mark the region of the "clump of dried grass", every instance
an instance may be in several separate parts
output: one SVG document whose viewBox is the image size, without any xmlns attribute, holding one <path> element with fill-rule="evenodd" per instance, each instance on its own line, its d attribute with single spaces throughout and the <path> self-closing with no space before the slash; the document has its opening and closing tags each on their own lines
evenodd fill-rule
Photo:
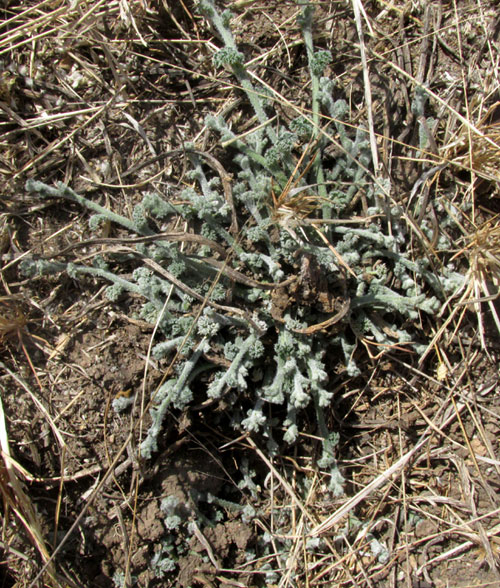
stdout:
<svg viewBox="0 0 500 588">
<path fill-rule="evenodd" d="M 474 198 L 471 218 L 469 220 L 473 229 L 465 235 L 466 246 L 456 253 L 454 258 L 463 257 L 467 263 L 466 278 L 456 310 L 464 305 L 473 309 L 477 316 L 481 346 L 486 350 L 484 303 L 488 305 L 492 321 L 500 334 L 500 321 L 495 302 L 500 293 L 500 218 L 496 216 L 477 224 L 478 210 L 477 198 Z M 478 178 L 483 185 L 480 192 L 485 192 L 485 186 L 492 197 L 497 193 L 500 182 L 500 101 L 489 107 L 476 126 L 478 133 L 472 135 L 467 125 L 462 125 L 456 134 L 456 140 L 448 144 L 444 150 L 445 157 L 453 166 L 471 172 L 469 192 L 474 196 L 479 185 Z"/>
<path fill-rule="evenodd" d="M 481 134 L 472 135 L 464 124 L 457 134 L 457 140 L 447 146 L 445 151 L 446 159 L 461 168 L 469 170 L 482 179 L 493 183 L 500 182 L 500 120 L 494 120 L 500 115 L 500 101 L 490 107 L 477 126 Z"/>
<path fill-rule="evenodd" d="M 482 348 L 487 349 L 485 338 L 484 317 L 482 310 L 482 304 L 487 302 L 493 321 L 500 335 L 500 319 L 494 303 L 500 294 L 500 217 L 495 217 L 469 235 L 469 243 L 466 249 L 462 250 L 468 260 L 469 266 L 467 274 L 466 287 L 460 300 L 462 304 L 472 305 L 477 315 Z"/>
<path fill-rule="evenodd" d="M 0 346 L 4 346 L 7 340 L 15 335 L 20 340 L 28 321 L 27 317 L 18 303 L 13 297 L 8 296 L 0 297 Z"/>
</svg>

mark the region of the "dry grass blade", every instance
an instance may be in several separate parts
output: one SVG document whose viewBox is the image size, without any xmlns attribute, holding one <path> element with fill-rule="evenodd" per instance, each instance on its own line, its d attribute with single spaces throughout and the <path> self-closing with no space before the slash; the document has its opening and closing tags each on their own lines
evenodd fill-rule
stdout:
<svg viewBox="0 0 500 588">
<path fill-rule="evenodd" d="M 452 558 L 464 552 L 477 545 L 477 541 L 466 541 L 461 544 L 443 552 L 427 561 L 417 569 L 417 573 L 419 576 L 425 568 L 430 567 L 440 561 L 448 561 Z M 495 551 L 498 555 L 498 535 L 500 532 L 500 524 L 485 532 L 487 537 L 493 541 L 495 546 Z M 494 583 L 488 583 L 489 586 L 495 586 L 496 582 Z"/>
<path fill-rule="evenodd" d="M 421 438 L 417 444 L 412 449 L 406 453 L 386 470 L 377 477 L 351 498 L 347 500 L 343 506 L 310 531 L 310 537 L 320 536 L 326 533 L 335 525 L 347 515 L 361 502 L 382 485 L 387 482 L 396 474 L 406 466 L 409 461 L 428 441 L 430 437 L 426 436 Z"/>
<path fill-rule="evenodd" d="M 370 143 L 374 170 L 376 175 L 379 173 L 379 163 L 378 152 L 374 128 L 372 102 L 372 98 L 370 76 L 367 60 L 361 18 L 362 13 L 372 35 L 373 33 L 364 8 L 360 0 L 352 0 L 353 7 L 357 31 L 360 44 L 360 52 L 363 69 L 365 99 L 366 103 Z"/>
<path fill-rule="evenodd" d="M 10 458 L 10 449 L 8 436 L 5 422 L 5 418 L 2 399 L 0 397 L 0 445 L 2 453 L 2 462 L 0 466 L 0 491 L 2 495 L 4 506 L 4 513 L 7 518 L 9 510 L 13 511 L 17 518 L 24 528 L 46 564 L 50 561 L 50 557 L 45 542 L 40 519 L 31 501 L 28 496 L 24 491 Z M 54 566 L 51 564 L 46 566 L 48 575 L 54 582 L 53 586 L 59 585 L 56 579 Z"/>
<path fill-rule="evenodd" d="M 306 217 L 319 207 L 321 199 L 317 196 L 311 195 L 307 195 L 300 193 L 307 188 L 297 188 L 301 180 L 307 174 L 314 162 L 315 158 L 315 152 L 311 157 L 304 169 L 296 176 L 307 154 L 314 150 L 314 147 L 310 142 L 303 151 L 293 171 L 281 193 L 276 197 L 273 190 L 271 194 L 273 202 L 273 217 L 277 220 L 283 222 L 291 218 L 302 219 Z"/>
</svg>

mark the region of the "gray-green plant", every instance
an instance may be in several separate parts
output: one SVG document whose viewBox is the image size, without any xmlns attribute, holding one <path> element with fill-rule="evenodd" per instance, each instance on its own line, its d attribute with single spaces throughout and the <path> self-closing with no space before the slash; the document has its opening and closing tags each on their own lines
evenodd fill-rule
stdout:
<svg viewBox="0 0 500 588">
<path fill-rule="evenodd" d="M 395 346 L 420 351 L 417 325 L 421 315 L 434 315 L 463 278 L 448 267 L 432 265 L 424 250 L 411 249 L 412 231 L 401 206 L 391 200 L 388 187 L 370 173 L 371 153 L 366 129 L 348 125 L 349 108 L 334 80 L 324 75 L 332 55 L 313 46 L 313 6 L 303 2 L 299 21 L 310 73 L 311 108 L 287 123 L 274 107 L 282 98 L 253 74 L 231 31 L 231 13 L 219 12 L 211 0 L 203 0 L 199 6 L 223 44 L 212 60 L 216 69 L 229 69 L 240 92 L 246 97 L 256 116 L 256 130 L 239 136 L 222 116 L 208 116 L 206 124 L 221 137 L 227 170 L 191 143 L 185 144 L 192 186 L 182 191 L 175 206 L 167 195 L 146 193 L 129 218 L 108 209 L 60 184 L 55 187 L 31 179 L 26 188 L 47 198 L 64 198 L 91 209 L 90 227 L 96 231 L 104 220 L 118 225 L 139 239 L 114 252 L 95 257 L 92 265 L 33 259 L 23 262 L 26 274 L 67 272 L 75 280 L 85 275 L 109 281 L 108 299 L 118 302 L 127 291 L 144 299 L 140 317 L 158 325 L 159 340 L 153 350 L 154 357 L 171 359 L 180 351 L 174 372 L 154 395 L 149 432 L 140 445 L 141 455 L 149 459 L 157 450 L 168 410 L 187 410 L 194 401 L 210 399 L 231 408 L 231 426 L 266 440 L 269 451 L 276 454 L 281 442 L 296 443 L 301 433 L 301 413 L 311 407 L 324 443 L 319 466 L 330 473 L 330 489 L 336 494 L 342 493 L 343 481 L 334 453 L 339 437 L 329 429 L 325 415 L 334 397 L 330 385 L 333 357 L 350 377 L 360 373 L 355 354 L 360 340 L 381 350 Z M 180 217 L 190 228 L 189 234 L 165 231 Z M 350 217 L 360 214 L 359 195 L 365 203 L 366 222 L 353 224 Z M 335 134 L 338 138 L 335 159 L 326 154 Z M 306 150 L 306 156 L 296 171 L 298 157 Z"/>
</svg>

